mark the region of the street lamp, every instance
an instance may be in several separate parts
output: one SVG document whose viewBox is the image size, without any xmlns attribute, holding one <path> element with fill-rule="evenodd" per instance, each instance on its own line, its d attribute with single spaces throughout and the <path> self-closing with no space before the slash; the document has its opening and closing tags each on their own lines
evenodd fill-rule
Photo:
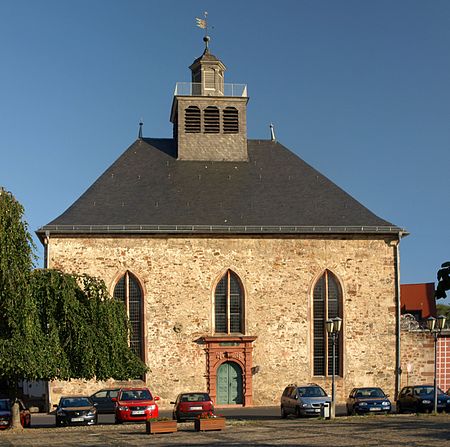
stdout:
<svg viewBox="0 0 450 447">
<path fill-rule="evenodd" d="M 446 321 L 446 317 L 442 315 L 435 318 L 430 316 L 426 321 L 427 327 L 430 332 L 434 338 L 434 402 L 433 411 L 436 415 L 437 411 L 437 400 L 438 402 L 437 395 L 437 340 L 438 336 L 441 332 L 445 325 Z"/>
<path fill-rule="evenodd" d="M 335 417 L 335 377 L 336 355 L 336 343 L 342 324 L 342 319 L 338 317 L 333 318 L 335 319 L 330 319 L 326 321 L 326 329 L 328 334 L 331 335 L 332 343 L 332 387 L 331 408 L 330 417 L 333 418 Z"/>
</svg>

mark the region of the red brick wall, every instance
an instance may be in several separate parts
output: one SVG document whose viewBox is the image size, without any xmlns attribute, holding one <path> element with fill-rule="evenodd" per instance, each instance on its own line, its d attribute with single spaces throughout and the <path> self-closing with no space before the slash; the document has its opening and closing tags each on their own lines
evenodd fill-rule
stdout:
<svg viewBox="0 0 450 447">
<path fill-rule="evenodd" d="M 437 357 L 438 355 L 437 381 L 438 385 L 445 391 L 450 388 L 450 334 L 446 334 L 438 339 L 438 344 Z"/>
</svg>

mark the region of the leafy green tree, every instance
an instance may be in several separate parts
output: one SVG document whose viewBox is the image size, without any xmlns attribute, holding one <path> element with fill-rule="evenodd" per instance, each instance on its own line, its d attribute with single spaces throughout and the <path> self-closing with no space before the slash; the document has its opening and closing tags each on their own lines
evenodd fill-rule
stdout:
<svg viewBox="0 0 450 447">
<path fill-rule="evenodd" d="M 80 378 L 104 380 L 110 378 L 121 380 L 142 376 L 147 369 L 144 363 L 128 348 L 128 338 L 130 327 L 124 306 L 110 297 L 103 282 L 87 275 L 77 276 L 54 270 L 34 270 L 34 246 L 26 223 L 23 219 L 24 209 L 11 193 L 0 188 L 0 379 L 7 380 L 9 384 L 17 384 L 18 379 L 41 380 Z"/>
<path fill-rule="evenodd" d="M 437 315 L 444 315 L 447 319 L 447 326 L 450 321 L 450 305 L 442 304 L 438 304 L 436 305 L 437 311 Z"/>
</svg>

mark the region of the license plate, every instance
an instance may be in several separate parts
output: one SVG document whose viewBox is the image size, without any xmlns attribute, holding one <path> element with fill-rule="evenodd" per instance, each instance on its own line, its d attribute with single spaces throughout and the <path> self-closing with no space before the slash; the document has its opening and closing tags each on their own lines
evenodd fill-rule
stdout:
<svg viewBox="0 0 450 447">
<path fill-rule="evenodd" d="M 190 407 L 190 410 L 194 411 L 197 410 L 202 410 L 202 407 L 200 406 L 194 406 Z"/>
<path fill-rule="evenodd" d="M 381 409 L 382 408 L 374 407 L 372 408 L 370 408 L 369 411 L 380 411 Z"/>
<path fill-rule="evenodd" d="M 137 411 L 132 411 L 131 414 L 134 415 L 144 415 L 145 413 L 145 411 L 143 410 L 135 410 Z"/>
<path fill-rule="evenodd" d="M 7 425 L 10 423 L 7 421 L 0 421 L 0 425 Z"/>
<path fill-rule="evenodd" d="M 314 409 L 315 412 L 318 413 L 320 412 L 320 409 Z"/>
<path fill-rule="evenodd" d="M 77 417 L 75 418 L 71 418 L 71 421 L 74 422 L 83 422 L 84 420 L 85 419 L 81 417 Z"/>
</svg>

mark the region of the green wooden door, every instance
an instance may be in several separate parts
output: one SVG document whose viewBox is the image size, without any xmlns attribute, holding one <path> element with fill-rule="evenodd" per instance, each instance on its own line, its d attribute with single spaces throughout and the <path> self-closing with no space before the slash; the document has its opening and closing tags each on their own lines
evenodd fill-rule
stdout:
<svg viewBox="0 0 450 447">
<path fill-rule="evenodd" d="M 219 368 L 217 374 L 217 404 L 242 404 L 243 400 L 242 385 L 242 370 L 239 365 L 233 362 L 224 362 Z"/>
</svg>

